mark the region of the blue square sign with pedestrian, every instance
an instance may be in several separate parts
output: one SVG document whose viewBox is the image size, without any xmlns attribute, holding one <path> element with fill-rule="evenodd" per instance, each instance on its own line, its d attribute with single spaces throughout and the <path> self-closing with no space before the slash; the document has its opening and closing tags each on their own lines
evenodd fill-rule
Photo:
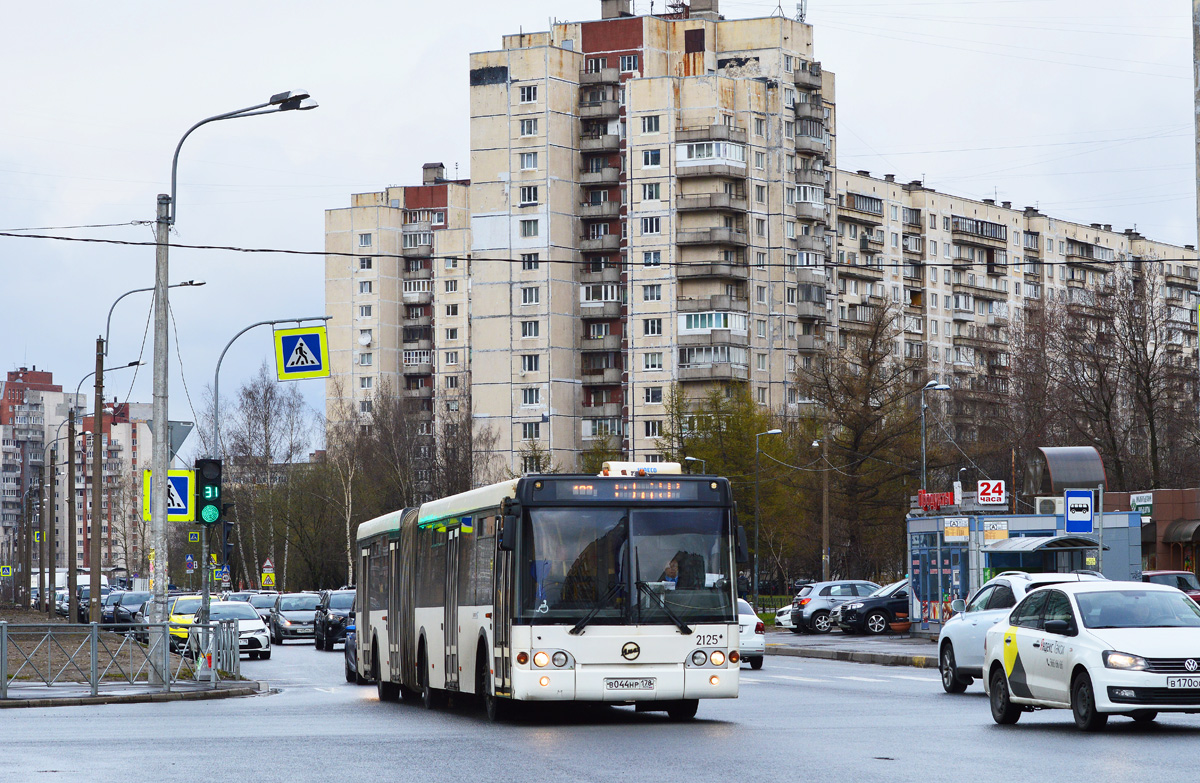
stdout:
<svg viewBox="0 0 1200 783">
<path fill-rule="evenodd" d="M 330 376 L 329 367 L 327 335 L 324 324 L 318 326 L 279 330 L 274 332 L 278 379 L 282 381 L 326 377 Z"/>
</svg>

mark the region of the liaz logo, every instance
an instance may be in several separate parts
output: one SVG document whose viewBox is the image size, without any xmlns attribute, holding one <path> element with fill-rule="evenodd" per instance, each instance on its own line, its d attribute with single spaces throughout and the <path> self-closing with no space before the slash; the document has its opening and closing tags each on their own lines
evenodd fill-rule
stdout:
<svg viewBox="0 0 1200 783">
<path fill-rule="evenodd" d="M 638 644 L 634 642 L 626 642 L 621 649 L 621 654 L 624 659 L 632 661 L 636 659 L 640 654 L 640 648 Z"/>
</svg>

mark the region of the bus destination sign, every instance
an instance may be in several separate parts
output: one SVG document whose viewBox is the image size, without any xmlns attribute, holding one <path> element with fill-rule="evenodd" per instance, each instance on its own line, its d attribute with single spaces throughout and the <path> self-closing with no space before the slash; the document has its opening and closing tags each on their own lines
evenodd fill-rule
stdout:
<svg viewBox="0 0 1200 783">
<path fill-rule="evenodd" d="M 534 497 L 539 500 L 620 501 L 695 501 L 701 499 L 702 490 L 704 499 L 718 499 L 720 495 L 715 482 L 686 481 L 654 479 L 635 479 L 613 480 L 609 478 L 598 478 L 594 480 L 574 479 L 541 479 L 542 488 L 535 485 Z"/>
</svg>

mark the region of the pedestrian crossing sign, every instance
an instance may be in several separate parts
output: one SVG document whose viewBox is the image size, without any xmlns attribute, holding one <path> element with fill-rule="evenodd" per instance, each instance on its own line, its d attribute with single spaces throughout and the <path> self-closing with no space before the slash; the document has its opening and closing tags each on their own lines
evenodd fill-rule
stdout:
<svg viewBox="0 0 1200 783">
<path fill-rule="evenodd" d="M 283 381 L 330 377 L 328 341 L 326 327 L 322 325 L 291 329 L 275 330 L 274 335 L 278 380 Z"/>
<path fill-rule="evenodd" d="M 168 491 L 167 506 L 168 521 L 177 522 L 195 522 L 194 494 L 195 478 L 193 470 L 180 469 L 169 470 L 167 486 Z M 143 521 L 150 521 L 152 513 L 152 472 L 146 469 L 143 474 L 142 498 L 143 502 Z"/>
<path fill-rule="evenodd" d="M 7 578 L 12 577 L 12 566 L 0 566 L 0 577 Z"/>
</svg>

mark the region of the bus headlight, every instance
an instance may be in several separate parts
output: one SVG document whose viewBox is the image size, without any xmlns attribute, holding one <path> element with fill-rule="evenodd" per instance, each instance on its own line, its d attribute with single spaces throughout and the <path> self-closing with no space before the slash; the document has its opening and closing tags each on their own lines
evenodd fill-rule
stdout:
<svg viewBox="0 0 1200 783">
<path fill-rule="evenodd" d="M 703 666 L 707 660 L 707 654 L 702 650 L 695 650 L 691 657 L 692 664 L 696 666 Z"/>
<path fill-rule="evenodd" d="M 525 665 L 528 661 L 529 657 L 527 652 L 522 651 L 518 653 L 516 657 L 517 663 L 521 665 Z"/>
<path fill-rule="evenodd" d="M 560 668 L 566 666 L 568 662 L 568 658 L 565 652 L 561 651 L 553 653 L 552 661 L 555 666 Z"/>
<path fill-rule="evenodd" d="M 543 687 L 548 686 L 550 682 L 550 678 L 547 676 L 542 676 L 539 681 L 539 684 Z"/>
<path fill-rule="evenodd" d="M 534 663 L 537 667 L 542 668 L 548 665 L 550 661 L 549 655 L 545 651 L 540 651 L 534 654 L 533 659 Z"/>
<path fill-rule="evenodd" d="M 722 651 L 718 650 L 714 650 L 710 656 L 711 663 L 715 666 L 720 666 L 725 663 L 726 657 Z"/>
</svg>

